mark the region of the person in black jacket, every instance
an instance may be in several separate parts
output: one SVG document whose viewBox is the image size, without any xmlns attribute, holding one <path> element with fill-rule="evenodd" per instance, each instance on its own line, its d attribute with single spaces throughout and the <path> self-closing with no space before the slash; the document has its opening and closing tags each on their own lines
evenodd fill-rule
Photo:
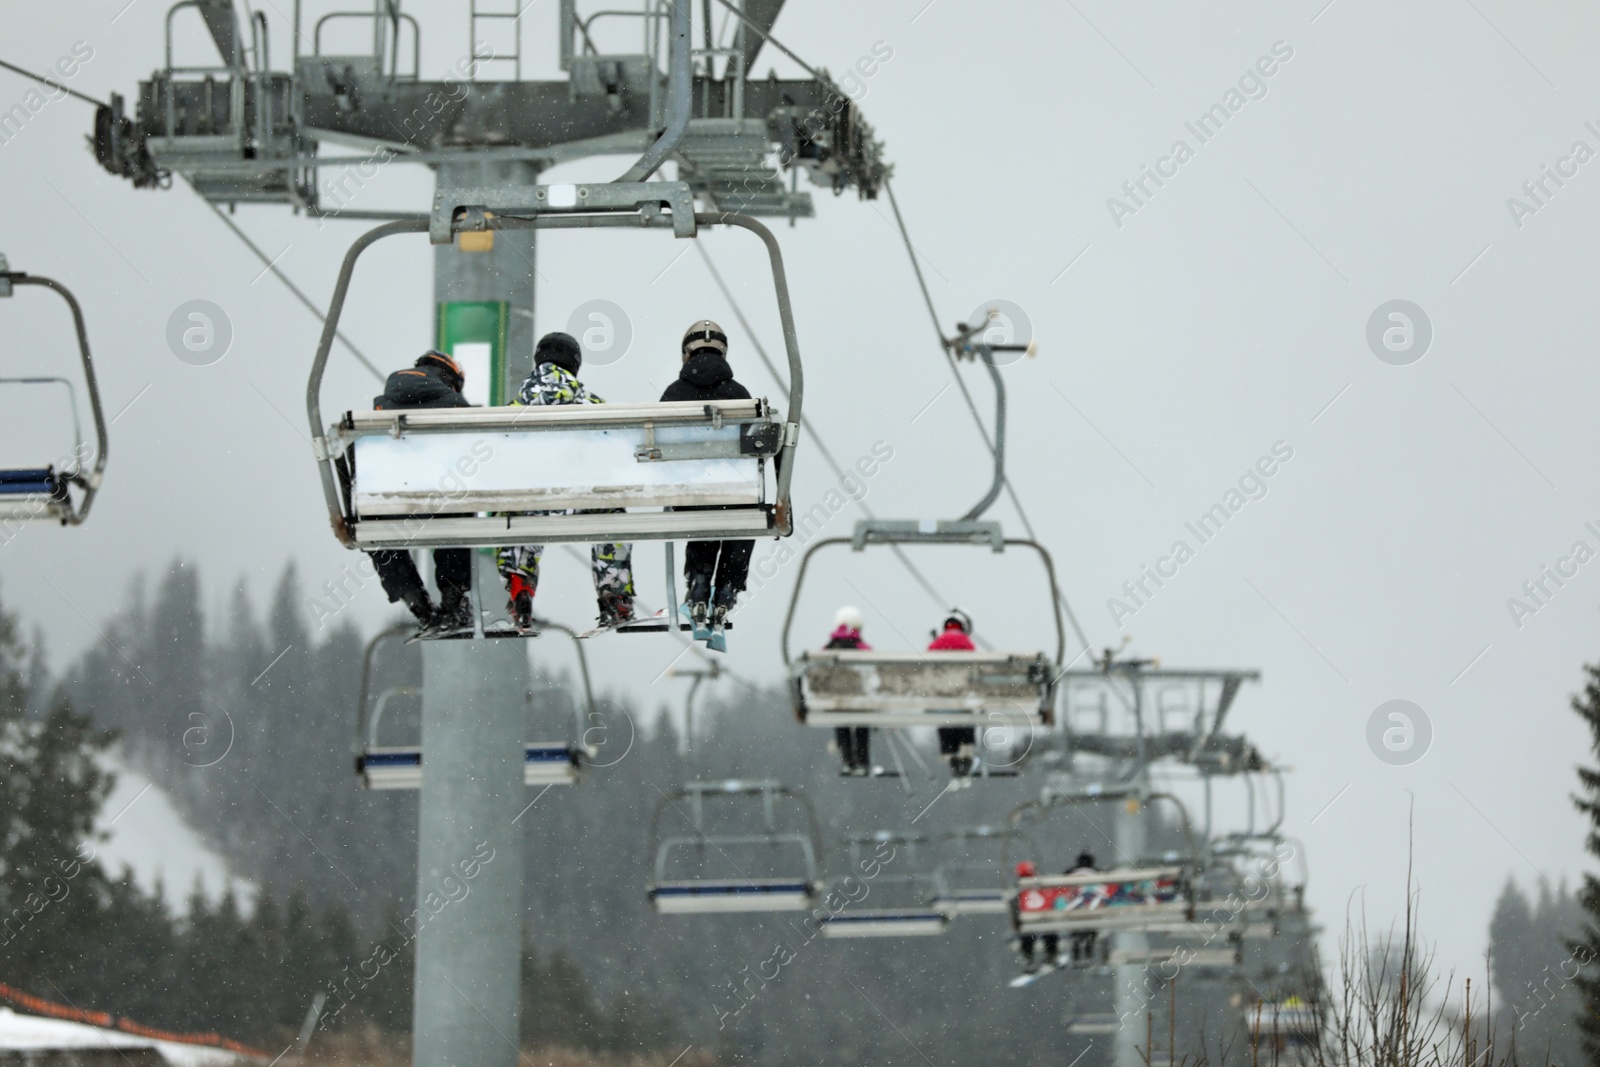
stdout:
<svg viewBox="0 0 1600 1067">
<path fill-rule="evenodd" d="M 470 605 L 467 596 L 471 583 L 471 549 L 447 548 L 433 551 L 435 580 L 440 592 L 440 605 L 436 612 L 409 550 L 376 550 L 369 553 L 390 602 L 403 601 L 424 628 L 453 629 L 471 625 Z M 432 349 L 417 359 L 413 367 L 389 374 L 383 393 L 373 399 L 375 410 L 426 408 L 471 407 L 461 391 L 465 377 L 459 365 L 449 356 Z"/>
<path fill-rule="evenodd" d="M 754 540 L 690 541 L 685 550 L 685 576 L 688 586 L 686 601 L 697 626 L 719 629 L 735 604 L 738 593 L 745 589 Z M 720 326 L 711 320 L 700 320 L 689 327 L 682 340 L 682 366 L 677 380 L 671 383 L 661 395 L 662 402 L 751 399 L 749 391 L 735 380 L 727 360 L 728 338 Z"/>
</svg>

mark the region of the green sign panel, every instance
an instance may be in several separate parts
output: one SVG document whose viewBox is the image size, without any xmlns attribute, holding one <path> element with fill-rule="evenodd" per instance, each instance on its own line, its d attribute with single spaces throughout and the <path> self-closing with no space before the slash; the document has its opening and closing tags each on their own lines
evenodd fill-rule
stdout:
<svg viewBox="0 0 1600 1067">
<path fill-rule="evenodd" d="M 478 405 L 501 406 L 509 402 L 504 383 L 508 311 L 507 302 L 483 301 L 442 302 L 438 306 L 435 348 L 452 356 L 461 365 L 466 377 L 464 392 L 471 403 Z"/>
</svg>

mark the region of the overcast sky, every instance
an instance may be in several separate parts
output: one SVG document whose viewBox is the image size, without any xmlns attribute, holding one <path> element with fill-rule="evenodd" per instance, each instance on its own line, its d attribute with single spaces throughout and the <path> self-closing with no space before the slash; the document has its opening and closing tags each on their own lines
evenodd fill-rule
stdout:
<svg viewBox="0 0 1600 1067">
<path fill-rule="evenodd" d="M 1259 667 L 1264 680 L 1241 695 L 1234 722 L 1293 769 L 1287 828 L 1307 841 L 1313 903 L 1333 928 L 1358 891 L 1376 920 L 1394 914 L 1403 895 L 1410 804 L 1425 927 L 1449 964 L 1480 973 L 1489 909 L 1508 874 L 1528 887 L 1574 881 L 1585 866 L 1582 823 L 1567 799 L 1588 740 L 1566 704 L 1600 645 L 1600 561 L 1560 563 L 1578 541 L 1599 552 L 1593 332 L 1588 319 L 1600 273 L 1590 238 L 1600 220 L 1600 85 L 1590 52 L 1600 13 L 1577 3 L 1171 3 L 791 0 L 775 32 L 802 57 L 838 72 L 888 48 L 860 101 L 896 168 L 896 190 L 946 324 L 997 298 L 1026 310 L 1040 353 L 1009 367 L 1011 478 L 1090 638 L 1180 665 Z M 5 604 L 44 627 L 58 663 L 90 646 L 134 575 L 182 556 L 203 569 L 213 625 L 239 578 L 261 599 L 289 558 L 312 590 L 355 559 L 329 535 L 301 411 L 318 325 L 186 187 L 142 192 L 98 169 L 84 145 L 93 109 L 72 100 L 49 103 L 0 148 L 0 246 L 15 267 L 64 279 L 84 301 L 109 413 L 118 414 L 104 492 L 83 529 L 30 529 L 0 549 Z M 983 493 L 988 459 L 940 356 L 886 204 L 817 193 L 817 218 L 781 230 L 808 373 L 807 415 L 842 461 L 890 448 L 865 502 L 883 516 L 955 517 Z M 706 314 L 731 328 L 733 366 L 756 393 L 777 394 L 694 250 L 662 234 L 541 237 L 538 329 L 560 329 L 581 301 L 604 297 L 627 309 L 635 334 L 628 356 L 588 377 L 609 400 L 653 400 L 674 372 L 677 336 Z M 1048 598 L 1023 560 L 944 548 L 921 557 L 941 595 L 931 599 L 889 558 L 833 557 L 803 598 L 799 632 L 819 644 L 839 602 L 857 602 L 877 645 L 909 648 L 957 601 L 997 647 L 1046 646 Z M 93 54 L 70 83 L 90 96 L 127 95 L 162 61 L 162 0 L 5 3 L 0 58 L 41 67 L 86 41 Z M 431 262 L 423 238 L 402 238 L 362 264 L 345 323 L 349 336 L 385 367 L 405 364 L 431 340 Z M 315 223 L 276 207 L 241 207 L 236 219 L 319 302 L 360 222 Z M 66 317 L 35 292 L 4 304 L 0 375 L 72 368 Z M 591 643 L 598 673 L 651 703 L 680 700 L 681 683 L 657 679 L 679 646 L 644 636 Z M 778 631 L 795 569 L 787 566 L 738 619 L 729 663 L 751 679 L 779 679 Z M 222 361 L 200 368 L 176 360 L 164 339 L 170 314 L 193 298 L 225 308 L 234 338 Z M 770 290 L 747 234 L 706 239 L 770 349 L 779 350 Z M 1432 745 L 1419 762 L 1389 766 L 1367 743 L 1374 709 L 1395 698 L 1415 702 L 1431 721 Z M 1368 319 L 1394 299 L 1421 307 L 1433 333 L 1425 354 L 1404 366 L 1377 358 Z M 541 610 L 575 625 L 593 617 L 586 569 L 558 551 L 549 557 Z M 466 4 L 426 7 L 421 67 L 442 74 L 467 48 Z M 432 189 L 426 170 L 393 167 L 361 195 L 364 206 L 422 209 Z M 376 381 L 339 350 L 324 393 L 328 411 L 367 404 Z M 527 14 L 531 77 L 553 74 L 555 3 L 541 0 Z M 834 483 L 815 450 L 801 449 L 794 497 L 803 509 Z M 1137 605 L 1119 591 L 1148 565 L 1177 573 Z M 1243 503 L 1205 544 L 1185 527 L 1214 504 Z M 287 5 L 265 4 L 278 66 L 288 63 Z M 1535 603 L 1521 589 L 1547 565 L 1577 572 Z M 642 593 L 659 603 L 660 547 L 638 550 Z M 389 610 L 373 581 L 348 609 L 367 626 Z M 548 180 L 614 177 L 617 159 L 561 167 Z M 31 84 L 0 72 L 0 111 L 25 100 Z M 1272 476 L 1227 496 L 1276 447 Z M 1522 189 L 1548 168 L 1568 175 L 1531 198 Z M 1216 103 L 1229 114 L 1221 130 L 1191 128 Z M 847 534 L 855 507 L 832 518 L 829 534 Z M 988 383 L 969 370 L 974 395 L 987 407 Z M 1193 557 L 1160 563 L 1182 539 Z M 992 514 L 1023 532 L 1005 501 Z"/>
</svg>

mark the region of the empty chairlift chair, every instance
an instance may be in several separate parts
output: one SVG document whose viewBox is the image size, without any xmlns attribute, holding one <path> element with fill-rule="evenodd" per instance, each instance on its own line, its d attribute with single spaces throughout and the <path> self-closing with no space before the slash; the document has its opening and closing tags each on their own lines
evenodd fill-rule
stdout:
<svg viewBox="0 0 1600 1067">
<path fill-rule="evenodd" d="M 933 906 L 950 917 L 1009 914 L 1014 891 L 1011 873 L 1004 864 L 1002 846 L 1012 841 L 1022 844 L 1024 855 L 1037 862 L 1038 852 L 1032 841 L 1018 830 L 986 825 L 960 828 L 940 836 L 935 844 L 938 863 L 934 871 L 937 888 Z"/>
<path fill-rule="evenodd" d="M 58 376 L 0 377 L 0 387 L 64 387 L 73 424 L 72 452 L 54 457 L 35 455 L 27 457 L 24 465 L 8 464 L 0 457 L 0 524 L 43 522 L 76 525 L 84 521 L 101 482 L 108 451 L 107 431 L 80 304 L 65 286 L 49 278 L 9 270 L 4 256 L 0 256 L 0 298 L 13 297 L 17 286 L 39 286 L 54 291 L 66 302 L 73 319 L 85 384 L 96 433 L 92 467 L 87 465 L 92 451 L 83 440 L 76 392 L 70 379 Z"/>
<path fill-rule="evenodd" d="M 403 639 L 413 631 L 410 625 L 401 625 L 378 633 L 368 644 L 364 661 L 358 718 L 355 770 L 363 788 L 378 790 L 418 789 L 423 781 L 424 755 L 422 745 L 386 745 L 379 743 L 382 720 L 390 700 L 396 697 L 421 697 L 420 687 L 392 686 L 379 693 L 375 702 L 368 699 L 375 650 L 386 641 Z M 524 783 L 529 786 L 572 785 L 578 783 L 583 757 L 593 754 L 582 749 L 585 714 L 595 715 L 584 650 L 576 632 L 562 625 L 541 620 L 542 629 L 563 632 L 573 639 L 578 652 L 584 703 L 575 703 L 576 724 L 573 742 L 551 741 L 528 742 L 524 747 Z"/>
<path fill-rule="evenodd" d="M 929 843 L 927 838 L 880 832 L 868 836 L 852 838 L 846 844 L 850 859 L 849 874 L 835 881 L 836 891 L 851 903 L 823 918 L 819 927 L 824 937 L 834 939 L 938 936 L 946 932 L 951 916 L 936 903 L 940 891 L 937 874 L 925 867 L 922 851 Z M 852 882 L 867 888 L 859 899 L 869 907 L 855 906 Z M 868 846 L 873 846 L 873 858 L 869 860 L 863 853 Z M 888 858 L 882 855 L 884 847 L 892 850 Z"/>
<path fill-rule="evenodd" d="M 727 780 L 691 782 L 658 802 L 650 828 L 655 857 L 647 897 L 656 913 L 672 915 L 796 911 L 808 910 L 819 894 L 819 837 L 815 815 L 805 797 L 777 782 Z M 660 823 L 670 808 L 672 818 L 687 822 L 691 833 L 663 834 Z M 741 816 L 731 816 L 734 810 L 754 813 L 758 808 L 760 819 L 753 827 Z M 707 823 L 707 812 L 714 804 L 719 810 L 715 824 Z M 803 822 L 780 816 L 780 807 L 791 816 L 803 812 Z"/>
<path fill-rule="evenodd" d="M 772 234 L 757 221 L 738 214 L 695 213 L 689 185 L 676 181 L 441 190 L 432 217 L 390 222 L 360 237 L 345 256 L 308 383 L 308 415 L 332 526 L 345 546 L 365 549 L 546 543 L 780 537 L 791 532 L 789 493 L 803 391 L 799 351 L 780 250 Z M 667 230 L 690 240 L 707 226 L 733 226 L 754 232 L 767 248 L 788 361 L 790 397 L 786 419 L 764 400 L 515 407 L 413 411 L 348 411 L 330 426 L 322 420 L 320 396 L 323 374 L 357 257 L 375 241 L 395 234 L 428 232 L 434 244 L 448 244 L 461 232 L 526 228 Z M 494 457 L 463 474 L 462 457 Z M 769 460 L 776 484 L 768 489 Z"/>
</svg>

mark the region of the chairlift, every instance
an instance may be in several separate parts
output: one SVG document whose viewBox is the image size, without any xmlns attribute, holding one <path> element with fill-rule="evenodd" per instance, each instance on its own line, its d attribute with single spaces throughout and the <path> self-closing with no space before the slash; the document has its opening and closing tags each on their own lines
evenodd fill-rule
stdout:
<svg viewBox="0 0 1600 1067">
<path fill-rule="evenodd" d="M 893 898 L 865 909 L 849 905 L 823 918 L 819 924 L 822 936 L 832 939 L 938 936 L 945 933 L 952 916 L 935 903 L 940 890 L 936 873 L 920 866 L 918 848 L 929 844 L 929 839 L 881 831 L 870 835 L 848 839 L 849 871 L 833 883 L 847 890 L 850 878 L 867 887 L 865 900 Z M 896 850 L 892 860 L 881 860 L 876 874 L 866 874 L 872 867 L 861 851 L 868 845 L 880 848 L 886 845 Z M 901 862 L 900 849 L 905 851 L 904 863 L 913 869 L 896 868 L 891 865 Z"/>
<path fill-rule="evenodd" d="M 781 252 L 773 234 L 756 219 L 732 213 L 696 213 L 687 182 L 616 183 L 439 189 L 432 215 L 388 222 L 357 239 L 344 258 L 308 381 L 306 406 L 332 530 L 344 546 L 369 550 L 493 546 L 532 543 L 783 537 L 792 532 L 790 490 L 803 394 L 803 371 Z M 323 376 L 358 257 L 376 242 L 393 235 L 426 232 L 434 245 L 450 244 L 458 234 L 527 229 L 669 229 L 676 237 L 694 239 L 702 227 L 740 227 L 760 237 L 767 250 L 788 361 L 790 402 L 786 419 L 765 400 L 346 412 L 332 425 L 324 424 L 320 398 Z M 767 495 L 767 460 L 775 470 L 775 489 Z M 486 455 L 493 461 L 465 464 L 462 458 Z M 567 514 L 528 514 L 570 509 Z"/>
<path fill-rule="evenodd" d="M 85 520 L 101 482 L 108 451 L 108 435 L 81 307 L 69 289 L 51 278 L 10 270 L 5 256 L 0 254 L 0 298 L 13 297 L 16 286 L 36 285 L 54 291 L 66 302 L 73 318 L 86 389 L 96 434 L 93 467 L 84 471 L 89 451 L 82 437 L 82 427 L 76 391 L 70 379 L 58 376 L 32 376 L 0 378 L 0 387 L 64 387 L 73 419 L 73 453 L 41 466 L 0 468 L 0 523 L 55 522 L 64 525 L 79 525 Z"/>
<path fill-rule="evenodd" d="M 1107 790 L 1094 786 L 1082 791 L 1068 792 L 1047 789 L 1042 798 L 1019 805 L 1010 815 L 1010 824 L 1016 828 L 1026 814 L 1046 815 L 1053 810 L 1089 803 L 1137 801 L 1143 809 L 1150 810 L 1149 800 L 1165 800 L 1177 808 L 1189 849 L 1187 855 L 1169 852 L 1158 857 L 1135 856 L 1120 857 L 1121 863 L 1112 869 L 1015 878 L 1013 928 L 1019 935 L 1081 931 L 1112 931 L 1165 932 L 1194 922 L 1194 879 L 1204 865 L 1195 843 L 1186 807 L 1172 794 L 1130 790 Z M 1009 864 L 1009 839 L 1005 840 L 1006 859 Z"/>
<path fill-rule="evenodd" d="M 1027 845 L 1027 854 L 1037 863 L 1039 856 L 1036 844 L 1016 827 L 978 826 L 958 828 L 937 838 L 938 862 L 934 872 L 938 889 L 933 901 L 935 907 L 953 918 L 970 915 L 1009 915 L 1014 889 L 1010 873 L 999 858 L 980 863 L 965 855 L 954 855 L 957 850 L 964 852 L 973 845 L 998 845 L 1014 838 Z"/>
<path fill-rule="evenodd" d="M 656 804 L 651 824 L 654 859 L 652 880 L 647 887 L 647 897 L 656 913 L 673 915 L 802 911 L 809 908 L 820 892 L 819 862 L 820 838 L 815 812 L 802 794 L 772 780 L 691 781 Z M 710 801 L 731 802 L 742 809 L 759 802 L 761 815 L 760 829 L 753 832 L 705 832 L 705 810 Z M 701 871 L 711 862 L 724 863 L 735 871 L 736 877 L 671 877 L 676 858 L 692 852 Z M 780 830 L 778 820 L 779 801 L 804 809 L 805 830 Z M 663 835 L 660 828 L 662 812 L 669 806 L 690 823 L 695 833 Z M 747 877 L 743 872 L 757 858 L 762 859 L 761 877 Z M 766 876 L 770 870 L 782 870 L 783 876 Z"/>
<path fill-rule="evenodd" d="M 982 358 L 994 382 L 996 397 L 996 437 L 994 477 L 984 497 L 957 520 L 860 520 L 850 537 L 817 540 L 804 554 L 785 620 L 781 648 L 789 674 L 795 715 L 804 725 L 819 728 L 989 727 L 1024 732 L 1053 723 L 1056 681 L 1064 664 L 1065 638 L 1056 573 L 1048 550 L 1032 539 L 1006 538 L 999 523 L 979 518 L 998 496 L 1004 483 L 1005 391 L 994 357 L 995 351 L 1032 350 L 1032 345 L 990 345 L 975 339 L 987 325 L 960 326 L 956 340 L 945 342 L 957 355 Z M 1055 629 L 1054 651 L 942 651 L 938 653 L 827 649 L 791 653 L 790 634 L 811 559 L 821 549 L 844 544 L 859 553 L 871 546 L 929 545 L 987 546 L 995 554 L 1014 547 L 1032 550 L 1043 564 Z M 998 773 L 979 758 L 974 761 L 975 777 Z"/>
<path fill-rule="evenodd" d="M 1053 561 L 1045 547 L 1030 539 L 1005 538 L 998 523 L 974 521 L 904 521 L 860 520 L 850 538 L 819 539 L 804 554 L 784 624 L 781 647 L 789 675 L 793 708 L 800 723 L 813 728 L 860 728 L 971 727 L 978 731 L 1000 728 L 1022 736 L 1053 723 L 1056 686 L 1066 646 Z M 791 651 L 790 634 L 810 563 L 818 550 L 847 543 L 858 553 L 870 546 L 917 544 L 986 545 L 996 552 L 1015 546 L 1036 552 L 1043 565 L 1055 627 L 1054 651 L 894 651 L 838 649 Z M 982 762 L 980 751 L 972 777 L 1015 774 L 1010 768 L 993 768 Z"/>
<path fill-rule="evenodd" d="M 423 748 L 419 745 L 381 745 L 380 730 L 388 702 L 395 697 L 421 697 L 420 686 L 390 686 L 379 693 L 376 702 L 369 701 L 372 670 L 376 651 L 383 642 L 407 638 L 414 629 L 408 624 L 400 624 L 379 632 L 369 642 L 365 651 L 358 707 L 355 770 L 362 788 L 377 790 L 412 790 L 420 788 L 423 780 Z M 576 785 L 583 759 L 594 754 L 583 747 L 585 712 L 595 714 L 585 655 L 576 632 L 559 624 L 540 620 L 541 629 L 567 633 L 577 647 L 584 696 L 583 703 L 575 708 L 576 728 L 573 743 L 555 741 L 529 742 L 524 747 L 524 783 L 529 786 Z"/>
</svg>

